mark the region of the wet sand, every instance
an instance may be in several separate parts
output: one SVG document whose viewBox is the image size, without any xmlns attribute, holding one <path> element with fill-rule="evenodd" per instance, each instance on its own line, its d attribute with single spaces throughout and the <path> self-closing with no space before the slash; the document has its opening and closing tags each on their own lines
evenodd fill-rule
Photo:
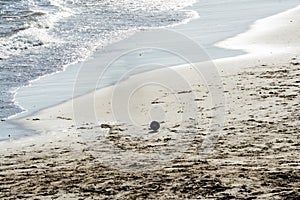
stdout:
<svg viewBox="0 0 300 200">
<path fill-rule="evenodd" d="M 136 127 L 126 123 L 115 123 L 111 103 L 114 87 L 109 87 L 42 111 L 34 115 L 17 121 L 25 127 L 39 131 L 38 135 L 14 141 L 0 143 L 5 150 L 1 152 L 0 179 L 0 197 L 4 199 L 26 198 L 31 199 L 107 199 L 111 198 L 126 199 L 185 199 L 300 199 L 300 138 L 299 134 L 300 110 L 299 100 L 300 90 L 300 65 L 298 41 L 300 37 L 298 32 L 299 22 L 283 27 L 289 34 L 279 36 L 275 34 L 273 42 L 274 46 L 269 46 L 267 55 L 256 54 L 255 51 L 245 56 L 215 60 L 214 64 L 218 70 L 224 97 L 224 118 L 219 122 L 223 124 L 211 151 L 204 157 L 198 152 L 203 152 L 203 144 L 211 135 L 211 125 L 213 120 L 219 117 L 214 115 L 217 108 L 212 102 L 213 97 L 205 80 L 199 80 L 191 66 L 180 66 L 171 69 L 190 81 L 190 91 L 179 88 L 172 93 L 150 86 L 139 90 L 131 115 L 141 120 L 142 126 Z M 146 104 L 165 106 L 166 119 L 158 133 L 153 134 L 149 133 L 147 120 L 139 117 L 139 113 L 148 112 Z M 199 115 L 194 115 L 182 124 L 179 117 L 182 111 L 174 101 L 173 95 L 186 96 L 192 93 L 195 95 L 192 103 L 197 107 L 196 111 Z M 133 76 L 120 85 L 133 84 L 161 73 L 153 71 Z M 90 105 L 91 99 L 96 99 L 94 110 L 96 115 L 83 115 Z M 281 19 L 283 24 L 298 16 L 297 12 L 291 12 Z M 142 136 L 133 134 L 132 129 L 138 133 L 143 132 Z M 287 47 L 284 52 L 280 50 L 283 46 Z M 209 83 L 212 88 L 215 83 Z M 144 157 L 149 154 L 153 157 Z M 263 42 L 258 43 L 263 46 Z"/>
</svg>

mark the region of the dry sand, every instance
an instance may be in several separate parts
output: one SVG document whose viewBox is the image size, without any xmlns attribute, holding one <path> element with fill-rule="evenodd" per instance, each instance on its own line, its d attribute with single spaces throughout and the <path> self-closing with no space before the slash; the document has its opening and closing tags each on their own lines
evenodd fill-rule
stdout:
<svg viewBox="0 0 300 200">
<path fill-rule="evenodd" d="M 176 87 L 171 91 L 153 84 L 143 87 L 132 94 L 133 103 L 128 104 L 132 119 L 136 124 L 115 122 L 119 117 L 117 107 L 111 106 L 114 99 L 119 100 L 115 95 L 116 87 L 109 87 L 42 111 L 33 116 L 17 121 L 25 127 L 39 131 L 39 135 L 9 142 L 2 142 L 0 173 L 0 199 L 17 199 L 21 198 L 38 199 L 103 199 L 107 198 L 130 199 L 140 198 L 171 199 L 293 199 L 300 199 L 300 97 L 300 49 L 298 45 L 300 40 L 299 8 L 272 18 L 276 20 L 281 19 L 276 25 L 275 31 L 260 32 L 262 38 L 269 38 L 267 45 L 257 38 L 258 44 L 268 50 L 266 54 L 257 54 L 252 47 L 248 55 L 213 61 L 219 72 L 219 78 L 222 82 L 222 87 L 216 83 L 207 82 L 203 79 L 199 79 L 192 66 L 181 66 L 162 70 L 158 73 L 154 71 L 136 75 L 121 83 L 118 87 L 128 88 L 133 85 L 138 85 L 149 78 L 172 72 L 179 74 L 188 81 L 189 89 Z M 156 133 L 149 132 L 149 107 L 155 105 L 163 109 L 164 117 L 161 129 Z M 217 141 L 207 156 L 203 158 L 203 143 L 213 135 L 211 127 L 213 122 L 219 122 L 222 129 L 218 134 Z M 215 110 L 222 112 L 222 105 L 216 107 L 212 90 L 215 84 L 219 87 L 215 91 L 223 90 L 224 98 L 224 117 L 216 116 Z M 181 108 L 178 104 L 178 96 L 186 96 L 190 105 Z M 196 107 L 196 111 L 187 109 L 191 105 Z M 187 112 L 187 118 L 182 119 L 183 112 Z M 247 46 L 247 38 L 251 38 L 251 34 L 243 40 Z M 276 34 L 283 29 L 286 34 Z M 191 103 L 189 93 L 194 95 Z M 231 45 L 229 40 L 225 45 Z M 222 104 L 222 99 L 216 102 Z M 207 65 L 203 63 L 195 66 Z"/>
</svg>

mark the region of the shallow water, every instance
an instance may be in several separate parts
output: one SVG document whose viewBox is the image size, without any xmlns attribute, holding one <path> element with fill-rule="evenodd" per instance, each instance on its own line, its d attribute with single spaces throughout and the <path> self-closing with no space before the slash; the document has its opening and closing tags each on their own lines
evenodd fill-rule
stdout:
<svg viewBox="0 0 300 200">
<path fill-rule="evenodd" d="M 47 77 L 33 83 L 31 81 L 49 74 L 61 71 L 71 64 L 85 60 L 96 51 L 114 42 L 124 39 L 138 31 L 178 24 L 182 24 L 171 29 L 185 34 L 197 43 L 203 46 L 204 50 L 213 58 L 219 58 L 237 55 L 243 53 L 239 51 L 230 51 L 214 47 L 214 43 L 233 36 L 246 30 L 255 20 L 287 10 L 299 4 L 298 0 L 280 1 L 273 1 L 269 0 L 259 1 L 248 0 L 242 1 L 232 0 L 228 1 L 220 0 L 211 1 L 205 0 L 199 0 L 191 6 L 193 1 L 170 0 L 166 1 L 158 0 L 147 0 L 137 1 L 129 0 L 120 2 L 116 0 L 89 0 L 85 1 L 75 0 L 21 0 L 13 1 L 5 0 L 0 2 L 0 28 L 0 69 L 1 93 L 0 106 L 1 110 L 0 118 L 5 118 L 21 112 L 24 101 L 28 105 L 38 103 L 43 95 L 38 96 L 34 92 L 30 93 L 31 88 L 25 88 L 28 92 L 22 100 L 21 105 L 16 105 L 15 96 L 18 88 L 32 83 L 41 93 L 50 93 L 60 97 L 38 107 L 29 106 L 34 112 L 41 108 L 49 106 L 65 100 L 72 97 L 60 91 L 55 91 L 57 87 L 72 88 L 69 76 L 76 73 L 76 69 L 68 68 L 68 73 L 62 73 L 55 78 Z M 17 137 L 34 133 L 23 130 L 14 125 L 1 122 L 0 140 L 6 138 L 11 131 Z M 114 82 L 113 78 L 119 78 L 117 72 L 121 69 L 116 69 L 108 79 L 108 84 Z M 195 17 L 195 11 L 200 15 L 199 19 L 183 24 L 188 20 Z M 161 55 L 156 52 L 150 58 L 162 59 Z M 64 85 L 56 85 L 56 80 L 60 80 Z M 98 52 L 96 56 L 106 55 Z M 47 88 L 42 85 L 46 82 Z M 24 91 L 24 87 L 19 92 Z"/>
<path fill-rule="evenodd" d="M 16 89 L 27 84 L 31 81 L 41 76 L 63 70 L 67 66 L 72 63 L 76 63 L 85 59 L 89 56 L 98 48 L 100 48 L 111 42 L 125 38 L 138 30 L 171 25 L 176 23 L 180 23 L 194 15 L 191 11 L 181 10 L 186 6 L 191 5 L 194 1 L 164 0 L 143 0 L 139 1 L 129 0 L 124 1 L 110 0 L 70 0 L 66 1 L 60 0 L 17 0 L 15 1 L 5 0 L 0 2 L 0 70 L 1 92 L 0 107 L 1 109 L 0 118 L 4 118 L 13 115 L 22 111 L 22 107 L 15 105 L 14 98 Z"/>
</svg>

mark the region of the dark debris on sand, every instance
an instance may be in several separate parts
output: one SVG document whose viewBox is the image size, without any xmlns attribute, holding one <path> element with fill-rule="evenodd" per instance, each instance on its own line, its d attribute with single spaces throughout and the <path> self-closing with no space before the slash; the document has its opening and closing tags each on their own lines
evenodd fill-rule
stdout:
<svg viewBox="0 0 300 200">
<path fill-rule="evenodd" d="M 45 155 L 42 151 L 35 157 L 25 156 L 25 152 L 1 157 L 0 174 L 0 199 L 7 199 L 73 199 L 172 199 L 277 199 L 296 200 L 300 199 L 300 123 L 300 104 L 299 100 L 300 90 L 300 83 L 295 77 L 300 77 L 300 66 L 292 63 L 290 66 L 280 67 L 273 67 L 261 66 L 264 70 L 259 69 L 241 73 L 235 77 L 237 81 L 236 88 L 227 93 L 229 101 L 234 99 L 234 105 L 241 105 L 240 115 L 231 110 L 228 115 L 228 121 L 225 126 L 213 153 L 206 161 L 184 160 L 171 162 L 169 166 L 150 172 L 125 172 L 108 165 L 101 164 L 93 156 L 83 153 L 74 158 L 68 149 L 57 148 Z M 102 128 L 112 129 L 110 125 L 102 125 Z M 28 151 L 26 155 L 33 153 Z M 235 98 L 242 94 L 240 98 Z"/>
</svg>

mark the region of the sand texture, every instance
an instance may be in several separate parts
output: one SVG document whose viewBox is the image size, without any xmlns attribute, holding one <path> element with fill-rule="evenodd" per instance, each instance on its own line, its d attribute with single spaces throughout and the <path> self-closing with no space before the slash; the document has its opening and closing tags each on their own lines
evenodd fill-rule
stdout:
<svg viewBox="0 0 300 200">
<path fill-rule="evenodd" d="M 264 56 L 254 53 L 238 57 L 222 59 L 214 61 L 221 84 L 200 79 L 192 66 L 187 65 L 139 74 L 131 77 L 117 86 L 123 90 L 142 83 L 150 77 L 162 80 L 166 72 L 175 72 L 188 81 L 189 88 L 176 86 L 172 91 L 155 85 L 144 86 L 130 96 L 134 101 L 128 104 L 132 120 L 137 124 L 130 124 L 117 112 L 123 108 L 114 105 L 112 101 L 123 101 L 114 94 L 116 86 L 112 86 L 41 111 L 32 116 L 17 120 L 24 127 L 38 131 L 38 135 L 14 141 L 1 142 L 0 187 L 0 199 L 147 199 L 300 199 L 300 67 L 299 48 L 297 43 L 281 43 L 280 37 L 287 41 L 290 34 L 291 41 L 299 40 L 299 22 L 282 27 L 290 33 L 279 36 L 275 34 L 272 41 L 289 46 L 284 53 L 272 46 Z M 162 112 L 161 127 L 158 132 L 149 131 L 149 107 L 157 106 L 158 117 Z M 300 14 L 293 12 L 284 15 L 281 23 L 294 19 Z M 182 107 L 177 104 L 178 97 L 188 101 Z M 197 63 L 198 68 L 208 63 Z"/>
<path fill-rule="evenodd" d="M 69 136 L 60 138 L 56 135 L 52 135 L 52 139 L 47 142 L 44 135 L 36 136 L 41 143 L 21 148 L 13 148 L 1 155 L 1 198 L 13 199 L 26 197 L 45 198 L 107 198 L 114 197 L 127 199 L 128 198 L 213 198 L 217 199 L 234 198 L 251 198 L 298 199 L 300 195 L 300 159 L 299 155 L 300 145 L 299 129 L 300 113 L 299 99 L 300 89 L 300 68 L 299 61 L 293 58 L 284 65 L 276 65 L 270 66 L 266 64 L 242 70 L 236 74 L 223 76 L 227 106 L 226 111 L 226 122 L 213 153 L 206 160 L 197 160 L 192 157 L 197 150 L 193 148 L 183 154 L 182 158 L 171 161 L 169 165 L 153 171 L 135 171 L 123 170 L 104 162 L 100 162 L 92 151 L 97 146 L 101 146 L 102 140 L 95 140 L 91 143 L 83 143 L 81 138 L 86 134 L 90 137 L 101 135 L 100 133 L 113 131 L 115 135 L 122 134 L 122 128 L 110 128 L 87 124 L 74 130 L 70 127 Z M 112 133 L 107 133 L 105 137 L 119 145 L 123 145 L 123 149 L 129 150 L 133 144 L 120 137 L 113 137 Z M 198 130 L 194 138 L 195 146 L 201 142 L 201 137 L 205 136 L 205 124 Z M 144 146 L 140 143 L 140 151 L 153 151 L 156 143 L 151 147 Z M 57 120 L 66 121 L 72 121 L 67 118 L 57 116 Z M 37 123 L 43 119 L 32 121 Z"/>
</svg>

